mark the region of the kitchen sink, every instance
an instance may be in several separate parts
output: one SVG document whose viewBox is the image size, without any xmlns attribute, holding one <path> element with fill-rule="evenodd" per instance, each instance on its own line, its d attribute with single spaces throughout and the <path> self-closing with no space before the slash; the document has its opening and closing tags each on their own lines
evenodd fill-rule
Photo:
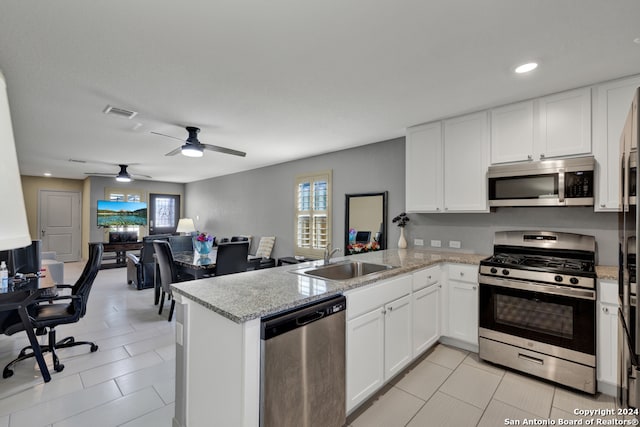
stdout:
<svg viewBox="0 0 640 427">
<path fill-rule="evenodd" d="M 326 265 L 318 267 L 313 267 L 291 271 L 295 273 L 307 275 L 325 279 L 338 281 L 343 280 L 347 280 L 372 274 L 392 269 L 397 267 L 387 265 L 363 262 L 359 261 L 353 261 Z"/>
</svg>

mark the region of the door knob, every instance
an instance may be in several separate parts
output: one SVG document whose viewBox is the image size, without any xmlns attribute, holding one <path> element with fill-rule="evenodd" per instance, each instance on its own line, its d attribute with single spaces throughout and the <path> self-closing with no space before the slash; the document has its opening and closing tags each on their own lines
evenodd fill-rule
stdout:
<svg viewBox="0 0 640 427">
<path fill-rule="evenodd" d="M 43 228 L 41 231 L 41 236 L 44 236 L 45 235 L 45 231 Z"/>
</svg>

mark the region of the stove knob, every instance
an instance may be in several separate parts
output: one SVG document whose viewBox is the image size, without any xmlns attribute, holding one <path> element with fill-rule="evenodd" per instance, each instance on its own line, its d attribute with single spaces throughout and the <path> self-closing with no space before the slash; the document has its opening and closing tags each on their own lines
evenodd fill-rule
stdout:
<svg viewBox="0 0 640 427">
<path fill-rule="evenodd" d="M 570 278 L 570 283 L 574 285 L 577 285 L 579 283 L 579 279 L 575 277 L 571 277 L 573 278 Z"/>
<path fill-rule="evenodd" d="M 559 275 L 556 275 L 554 278 L 555 281 L 557 282 L 561 282 L 563 281 L 563 277 Z"/>
<path fill-rule="evenodd" d="M 507 275 L 509 275 L 509 270 L 507 269 L 503 269 L 502 272 L 502 274 L 506 276 Z"/>
<path fill-rule="evenodd" d="M 490 269 L 490 273 L 495 274 L 496 274 L 498 270 L 496 269 L 498 268 L 493 267 Z"/>
</svg>

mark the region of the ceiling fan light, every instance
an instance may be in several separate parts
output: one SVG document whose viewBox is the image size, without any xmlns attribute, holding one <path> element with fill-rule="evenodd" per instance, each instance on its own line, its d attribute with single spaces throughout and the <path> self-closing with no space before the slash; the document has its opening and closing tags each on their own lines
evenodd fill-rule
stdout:
<svg viewBox="0 0 640 427">
<path fill-rule="evenodd" d="M 181 153 L 186 156 L 191 157 L 202 157 L 204 153 L 202 148 L 196 147 L 190 144 L 186 144 L 182 146 Z"/>
<path fill-rule="evenodd" d="M 115 179 L 119 182 L 130 182 L 132 181 L 131 177 L 127 176 L 118 175 Z"/>
</svg>

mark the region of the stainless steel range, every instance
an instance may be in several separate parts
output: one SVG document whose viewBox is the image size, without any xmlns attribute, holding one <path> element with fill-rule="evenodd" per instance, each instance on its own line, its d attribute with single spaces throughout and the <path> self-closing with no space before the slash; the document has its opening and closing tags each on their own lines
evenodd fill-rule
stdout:
<svg viewBox="0 0 640 427">
<path fill-rule="evenodd" d="M 480 290 L 479 309 L 479 355 L 482 359 L 569 386 L 590 393 L 596 393 L 596 287 L 595 260 L 596 246 L 594 237 L 576 234 L 540 231 L 509 231 L 495 233 L 494 255 L 480 262 L 479 279 Z"/>
</svg>

